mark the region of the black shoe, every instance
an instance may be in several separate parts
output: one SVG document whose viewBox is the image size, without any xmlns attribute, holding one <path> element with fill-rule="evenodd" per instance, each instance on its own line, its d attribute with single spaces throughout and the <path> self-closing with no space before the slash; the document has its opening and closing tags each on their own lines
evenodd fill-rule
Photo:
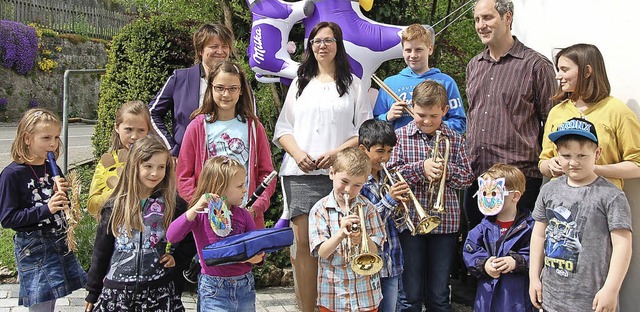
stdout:
<svg viewBox="0 0 640 312">
<path fill-rule="evenodd" d="M 200 264 L 198 260 L 192 260 L 189 268 L 183 271 L 183 273 L 184 279 L 193 284 L 197 284 L 198 282 L 198 277 L 200 273 L 201 269 L 201 268 Z"/>
</svg>

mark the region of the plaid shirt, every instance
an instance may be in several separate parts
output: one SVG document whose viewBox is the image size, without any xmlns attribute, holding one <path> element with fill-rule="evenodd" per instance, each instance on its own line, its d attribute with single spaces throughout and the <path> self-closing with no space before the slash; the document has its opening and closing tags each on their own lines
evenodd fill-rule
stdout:
<svg viewBox="0 0 640 312">
<path fill-rule="evenodd" d="M 309 213 L 309 236 L 310 246 L 313 256 L 318 257 L 318 274 L 317 281 L 318 289 L 317 304 L 333 311 L 351 311 L 372 310 L 378 307 L 382 297 L 379 273 L 368 276 L 357 275 L 351 268 L 350 263 L 346 261 L 344 257 L 347 246 L 347 239 L 343 239 L 341 243 L 331 255 L 326 259 L 319 257 L 318 250 L 320 245 L 334 234 L 340 231 L 339 220 L 348 214 L 338 207 L 333 191 L 329 195 L 317 202 Z M 362 196 L 357 196 L 356 201 L 362 204 L 366 220 L 366 230 L 371 240 L 380 248 L 384 239 L 384 228 L 381 220 L 373 205 Z"/>
<path fill-rule="evenodd" d="M 417 199 L 429 215 L 441 217 L 441 224 L 430 233 L 435 234 L 443 234 L 454 233 L 458 231 L 460 222 L 460 211 L 458 197 L 454 189 L 463 189 L 471 185 L 473 176 L 466 150 L 464 138 L 443 123 L 439 126 L 443 136 L 449 137 L 450 149 L 448 165 L 446 169 L 446 188 L 444 196 L 445 202 L 445 213 L 436 213 L 429 210 L 432 205 L 429 201 L 428 190 L 429 182 L 424 172 L 424 160 L 431 157 L 435 136 L 430 136 L 420 130 L 413 121 L 396 131 L 398 142 L 388 163 L 388 167 L 398 169 L 410 186 Z M 418 224 L 418 217 L 415 208 L 409 211 L 414 224 Z M 397 230 L 401 232 L 408 228 L 405 226 Z M 442 141 L 439 148 L 444 149 Z"/>
<path fill-rule="evenodd" d="M 385 278 L 399 276 L 403 270 L 403 258 L 402 251 L 398 235 L 398 231 L 393 220 L 392 214 L 398 203 L 387 193 L 382 199 L 379 195 L 381 183 L 374 179 L 373 175 L 370 174 L 360 193 L 372 202 L 375 208 L 378 212 L 386 227 L 386 239 L 379 255 L 381 255 L 384 262 L 383 268 L 380 272 L 380 276 Z M 381 181 L 384 176 L 384 172 L 380 172 Z"/>
</svg>

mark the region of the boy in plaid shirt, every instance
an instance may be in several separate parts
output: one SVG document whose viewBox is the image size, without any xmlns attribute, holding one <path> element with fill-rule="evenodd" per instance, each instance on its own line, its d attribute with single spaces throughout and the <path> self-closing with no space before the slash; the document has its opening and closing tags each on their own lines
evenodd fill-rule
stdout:
<svg viewBox="0 0 640 312">
<path fill-rule="evenodd" d="M 423 302 L 428 311 L 451 311 L 449 277 L 454 258 L 460 221 L 459 203 L 456 189 L 463 189 L 471 185 L 473 177 L 465 146 L 464 138 L 441 121 L 448 110 L 446 89 L 439 83 L 434 81 L 426 80 L 414 87 L 412 104 L 415 119 L 405 126 L 396 130 L 398 141 L 389 162 L 389 167 L 398 170 L 408 183 L 419 202 L 429 215 L 441 218 L 440 224 L 427 234 L 413 236 L 406 226 L 399 228 L 401 245 L 403 250 L 404 270 L 402 276 L 402 286 L 404 290 L 404 296 L 400 295 L 400 311 L 422 311 Z M 427 191 L 430 182 L 440 184 L 440 179 L 446 168 L 446 182 L 444 193 L 444 213 L 439 213 L 431 210 L 433 204 Z M 435 143 L 435 135 L 437 130 L 450 141 L 450 149 L 448 163 L 445 169 L 442 159 L 432 160 L 432 153 Z M 409 210 L 413 224 L 417 227 L 419 218 L 414 207 Z M 444 151 L 444 142 L 439 142 L 439 150 Z"/>
<path fill-rule="evenodd" d="M 386 231 L 386 239 L 379 254 L 382 258 L 384 264 L 380 272 L 380 276 L 383 296 L 379 309 L 380 312 L 395 312 L 396 308 L 399 289 L 399 281 L 401 277 L 403 265 L 402 256 L 402 251 L 399 238 L 399 233 L 394 222 L 394 212 L 409 190 L 408 183 L 399 181 L 395 176 L 389 178 L 396 183 L 388 183 L 388 192 L 381 192 L 386 175 L 382 167 L 389 159 L 397 140 L 393 127 L 389 123 L 379 120 L 371 119 L 364 122 L 359 129 L 359 148 L 365 152 L 370 160 L 372 169 L 360 193 L 373 203 L 385 225 Z"/>
<path fill-rule="evenodd" d="M 330 177 L 333 182 L 333 190 L 329 195 L 317 202 L 311 210 L 309 216 L 309 234 L 310 248 L 314 256 L 318 258 L 318 273 L 317 282 L 318 288 L 317 303 L 321 311 L 377 311 L 381 298 L 380 278 L 378 274 L 366 275 L 359 275 L 352 270 L 351 259 L 346 259 L 348 252 L 352 255 L 360 250 L 360 243 L 362 239 L 362 230 L 356 233 L 351 232 L 352 225 L 358 224 L 361 229 L 365 227 L 369 237 L 367 243 L 370 252 L 376 255 L 385 238 L 384 227 L 379 215 L 371 203 L 359 193 L 371 170 L 371 165 L 368 157 L 363 151 L 356 147 L 350 147 L 338 152 L 334 162 L 330 169 Z M 359 203 L 364 214 L 365 224 L 361 224 L 358 216 L 350 211 Z M 349 201 L 345 202 L 344 194 L 348 195 Z M 352 246 L 348 245 L 348 236 Z"/>
</svg>

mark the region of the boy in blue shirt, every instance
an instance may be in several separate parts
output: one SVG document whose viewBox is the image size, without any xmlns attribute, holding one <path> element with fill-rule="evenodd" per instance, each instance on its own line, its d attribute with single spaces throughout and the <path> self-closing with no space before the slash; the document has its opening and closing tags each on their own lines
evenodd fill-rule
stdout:
<svg viewBox="0 0 640 312">
<path fill-rule="evenodd" d="M 389 159 L 397 140 L 394 130 L 387 122 L 371 119 L 364 122 L 359 129 L 359 148 L 365 152 L 371 161 L 371 173 L 364 184 L 360 193 L 373 203 L 385 225 L 387 238 L 382 247 L 381 254 L 383 261 L 383 267 L 380 272 L 382 292 L 383 297 L 379 307 L 379 312 L 396 311 L 397 300 L 399 288 L 399 281 L 401 276 L 403 264 L 402 252 L 398 235 L 398 231 L 394 222 L 394 212 L 409 189 L 408 185 L 404 182 L 397 182 L 392 185 L 388 185 L 389 190 L 383 197 L 380 192 L 386 176 L 382 167 Z M 396 177 L 391 178 L 396 181 Z"/>
<path fill-rule="evenodd" d="M 529 278 L 528 272 L 529 264 L 529 244 L 534 223 L 528 208 L 518 211 L 517 205 L 525 190 L 526 184 L 526 179 L 524 175 L 517 167 L 503 163 L 499 163 L 494 165 L 478 178 L 479 190 L 477 194 L 479 209 L 486 217 L 468 233 L 463 250 L 463 257 L 465 264 L 471 273 L 478 278 L 477 288 L 474 306 L 474 311 L 497 311 L 530 312 L 534 310 L 528 294 Z"/>
<path fill-rule="evenodd" d="M 435 80 L 444 86 L 447 93 L 449 110 L 443 118 L 443 122 L 453 130 L 461 134 L 466 131 L 466 116 L 458 87 L 454 80 L 449 76 L 443 73 L 437 68 L 429 68 L 429 56 L 434 52 L 434 38 L 433 29 L 417 24 L 412 24 L 402 32 L 403 59 L 408 66 L 396 75 L 389 77 L 383 81 L 404 101 L 396 102 L 390 95 L 383 91 L 379 91 L 373 112 L 374 118 L 388 122 L 396 129 L 406 125 L 413 119 L 408 113 L 404 111 L 404 107 L 411 107 L 413 88 L 424 80 Z"/>
</svg>

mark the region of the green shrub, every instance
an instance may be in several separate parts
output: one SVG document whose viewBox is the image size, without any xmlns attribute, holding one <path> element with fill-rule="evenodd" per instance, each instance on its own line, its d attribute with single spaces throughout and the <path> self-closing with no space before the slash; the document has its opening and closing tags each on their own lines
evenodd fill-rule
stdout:
<svg viewBox="0 0 640 312">
<path fill-rule="evenodd" d="M 125 102 L 133 100 L 150 101 L 175 69 L 186 67 L 193 63 L 193 50 L 191 40 L 191 32 L 187 27 L 179 25 L 160 15 L 149 19 L 140 19 L 128 25 L 113 39 L 109 52 L 106 72 L 101 81 L 100 98 L 98 110 L 98 120 L 92 140 L 94 147 L 94 154 L 100 157 L 108 148 L 116 110 Z"/>
</svg>

